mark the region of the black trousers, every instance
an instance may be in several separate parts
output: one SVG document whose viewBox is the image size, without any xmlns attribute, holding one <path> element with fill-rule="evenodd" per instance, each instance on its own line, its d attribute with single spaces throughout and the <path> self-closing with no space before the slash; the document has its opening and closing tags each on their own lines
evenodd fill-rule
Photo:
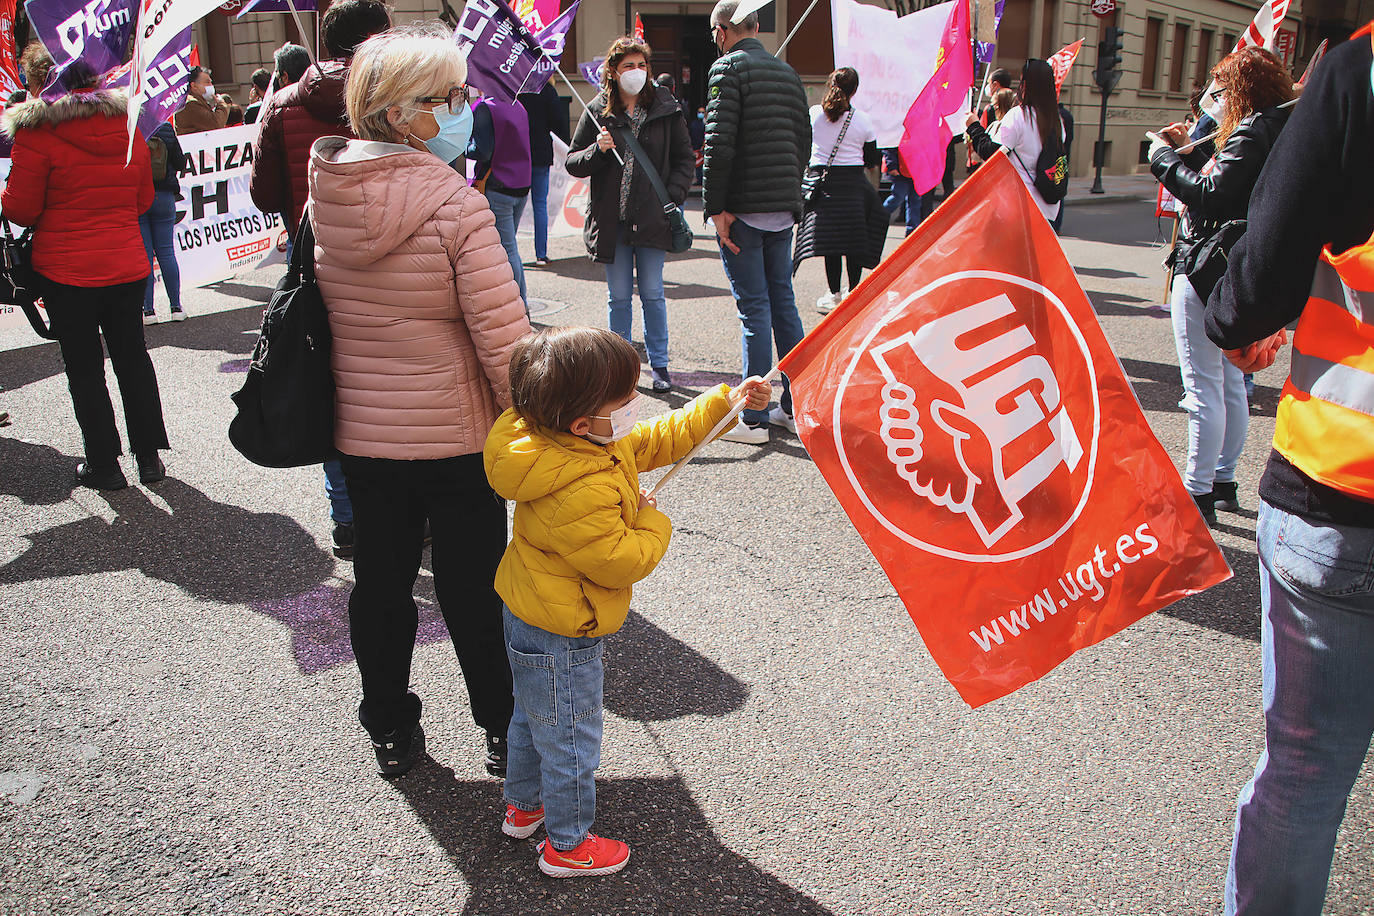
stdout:
<svg viewBox="0 0 1374 916">
<path fill-rule="evenodd" d="M 349 600 L 350 636 L 364 691 L 358 719 L 375 739 L 397 729 L 410 729 L 420 716 L 420 700 L 409 692 L 410 669 L 419 622 L 413 591 L 421 559 L 425 520 L 431 522 L 432 566 L 436 596 L 465 678 L 475 722 L 482 728 L 505 737 L 513 707 L 512 679 L 504 643 L 501 600 L 494 588 L 494 578 L 507 541 L 506 504 L 489 487 L 480 453 L 443 459 L 410 461 L 342 456 L 342 465 L 353 505 L 355 530 L 354 570 L 356 583 Z"/>
<path fill-rule="evenodd" d="M 76 419 L 83 437 L 86 463 L 98 467 L 110 465 L 123 453 L 104 370 L 105 355 L 101 343 L 102 334 L 120 390 L 130 448 L 137 456 L 154 456 L 158 450 L 169 447 L 155 371 L 145 345 L 142 309 L 146 280 L 103 287 L 88 288 L 64 285 L 40 276 L 39 287 L 62 354 Z"/>
<path fill-rule="evenodd" d="M 854 290 L 860 284 L 862 273 L 862 267 L 857 264 L 857 260 L 854 256 L 826 255 L 824 259 L 825 270 L 829 292 L 838 294 L 842 278 L 842 259 L 847 262 L 847 271 L 850 291 Z"/>
</svg>

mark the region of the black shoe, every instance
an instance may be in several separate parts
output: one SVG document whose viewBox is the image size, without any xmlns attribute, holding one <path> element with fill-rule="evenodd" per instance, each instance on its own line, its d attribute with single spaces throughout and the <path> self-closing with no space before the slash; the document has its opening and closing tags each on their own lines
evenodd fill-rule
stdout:
<svg viewBox="0 0 1374 916">
<path fill-rule="evenodd" d="M 139 457 L 137 461 L 140 483 L 147 484 L 163 481 L 166 477 L 165 466 L 158 455 L 155 453 L 147 457 Z"/>
<path fill-rule="evenodd" d="M 666 367 L 652 368 L 652 389 L 656 392 L 665 392 L 672 389 L 672 383 Z"/>
<path fill-rule="evenodd" d="M 507 771 L 507 745 L 505 737 L 488 731 L 486 735 L 487 752 L 485 762 L 486 770 L 491 775 L 504 778 Z"/>
<path fill-rule="evenodd" d="M 120 490 L 127 487 L 128 483 L 122 471 L 117 463 L 101 468 L 97 468 L 83 462 L 78 465 L 76 471 L 76 480 L 79 485 L 101 490 Z"/>
<path fill-rule="evenodd" d="M 377 760 L 380 773 L 385 776 L 399 776 L 409 772 L 424 750 L 424 732 L 418 721 L 406 738 L 401 737 L 401 729 L 383 735 L 381 741 L 373 739 L 372 744 Z"/>
<path fill-rule="evenodd" d="M 1238 498 L 1238 488 L 1235 481 L 1228 482 L 1214 482 L 1212 494 L 1215 509 L 1231 512 L 1239 512 L 1241 508 Z"/>
<path fill-rule="evenodd" d="M 1217 526 L 1217 518 L 1215 508 L 1214 492 L 1210 492 L 1206 494 L 1192 494 L 1192 497 L 1204 519 L 1211 528 Z"/>
<path fill-rule="evenodd" d="M 355 532 L 353 523 L 336 523 L 332 535 L 333 546 L 332 551 L 337 558 L 351 560 L 354 554 Z"/>
</svg>

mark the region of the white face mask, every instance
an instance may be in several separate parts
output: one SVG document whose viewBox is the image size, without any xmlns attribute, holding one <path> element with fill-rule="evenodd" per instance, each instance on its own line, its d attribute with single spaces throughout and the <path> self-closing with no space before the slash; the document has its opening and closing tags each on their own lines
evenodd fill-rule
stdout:
<svg viewBox="0 0 1374 916">
<path fill-rule="evenodd" d="M 1209 93 L 1203 97 L 1202 110 L 1219 125 L 1223 122 L 1226 110 L 1225 90 L 1218 90 L 1218 94 Z"/>
<path fill-rule="evenodd" d="M 213 102 L 215 98 L 215 88 L 212 84 L 205 87 L 203 94 L 206 101 Z"/>
<path fill-rule="evenodd" d="M 586 434 L 585 438 L 602 445 L 610 444 L 628 435 L 638 421 L 646 400 L 643 395 L 638 394 L 621 407 L 609 412 L 609 416 L 594 416 L 593 419 L 605 419 L 611 423 L 612 429 L 610 436 L 602 436 L 590 433 Z"/>
<path fill-rule="evenodd" d="M 632 95 L 638 95 L 644 88 L 647 82 L 647 70 L 636 69 L 620 74 L 618 78 L 622 89 Z"/>
</svg>

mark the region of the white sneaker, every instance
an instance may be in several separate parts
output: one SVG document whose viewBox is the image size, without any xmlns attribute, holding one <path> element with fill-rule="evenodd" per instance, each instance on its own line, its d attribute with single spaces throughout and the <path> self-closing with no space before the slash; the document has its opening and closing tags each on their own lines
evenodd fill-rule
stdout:
<svg viewBox="0 0 1374 916">
<path fill-rule="evenodd" d="M 184 321 L 187 319 L 187 315 L 184 309 L 170 311 L 170 320 L 177 322 Z"/>
<path fill-rule="evenodd" d="M 827 292 L 826 294 L 818 298 L 816 304 L 817 311 L 821 314 L 827 314 L 840 303 L 840 297 L 837 293 Z"/>
<path fill-rule="evenodd" d="M 143 317 L 143 322 L 145 326 L 159 323 L 159 318 L 155 313 L 151 314 L 145 313 Z"/>
<path fill-rule="evenodd" d="M 747 444 L 766 444 L 769 440 L 769 432 L 767 426 L 753 427 L 741 422 L 720 437 L 725 440 Z"/>
<path fill-rule="evenodd" d="M 780 427 L 796 435 L 797 429 L 796 424 L 793 416 L 788 414 L 779 406 L 772 409 L 768 415 L 768 422 L 772 425 Z"/>
</svg>

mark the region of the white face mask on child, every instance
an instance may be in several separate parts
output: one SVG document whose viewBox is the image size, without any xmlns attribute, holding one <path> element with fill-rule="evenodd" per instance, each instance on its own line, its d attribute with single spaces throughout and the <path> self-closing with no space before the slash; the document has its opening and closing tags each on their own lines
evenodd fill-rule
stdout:
<svg viewBox="0 0 1374 916">
<path fill-rule="evenodd" d="M 612 429 L 610 436 L 601 436 L 588 432 L 585 437 L 593 442 L 604 445 L 610 444 L 628 435 L 639 419 L 646 400 L 642 393 L 637 395 L 621 407 L 609 412 L 609 416 L 593 416 L 592 419 L 605 419 L 611 423 Z"/>
</svg>

